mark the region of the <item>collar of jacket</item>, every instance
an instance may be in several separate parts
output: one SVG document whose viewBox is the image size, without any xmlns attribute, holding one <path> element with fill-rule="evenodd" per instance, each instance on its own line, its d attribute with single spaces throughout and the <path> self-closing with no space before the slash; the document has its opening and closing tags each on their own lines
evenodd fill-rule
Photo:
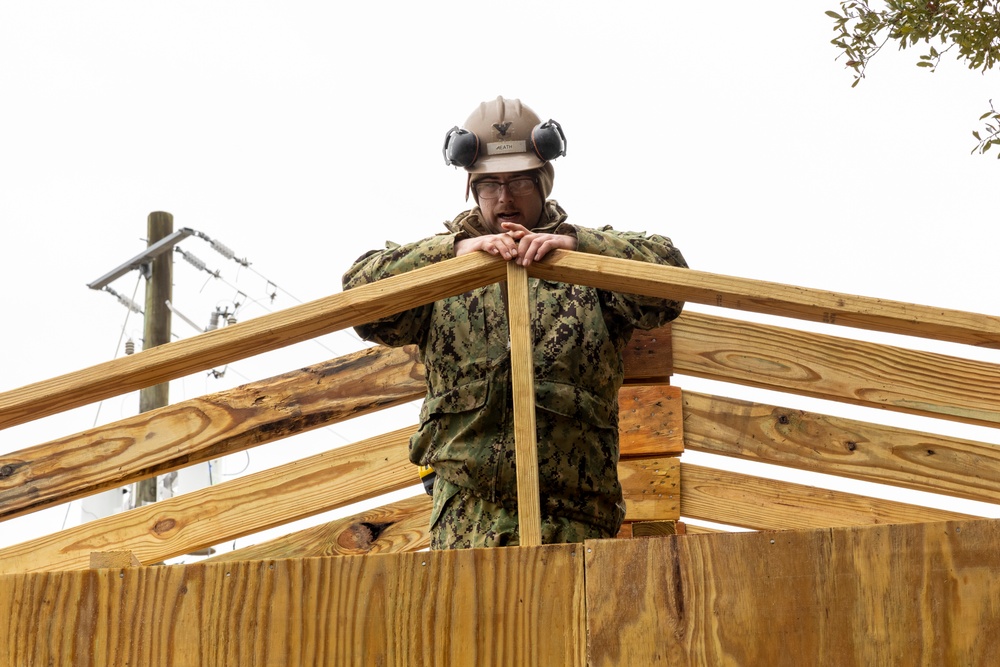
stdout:
<svg viewBox="0 0 1000 667">
<path fill-rule="evenodd" d="M 461 238 L 469 238 L 491 234 L 482 220 L 479 207 L 474 208 L 460 213 L 454 220 L 443 223 L 453 233 L 461 234 Z M 550 199 L 545 202 L 541 224 L 531 231 L 537 233 L 556 233 L 557 228 L 569 217 L 556 201 Z"/>
</svg>

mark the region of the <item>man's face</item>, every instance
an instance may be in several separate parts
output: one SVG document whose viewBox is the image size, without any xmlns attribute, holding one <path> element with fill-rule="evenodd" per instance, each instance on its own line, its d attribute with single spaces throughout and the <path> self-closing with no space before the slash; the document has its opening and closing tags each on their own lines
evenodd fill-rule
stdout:
<svg viewBox="0 0 1000 667">
<path fill-rule="evenodd" d="M 499 225 L 503 222 L 511 222 L 520 224 L 529 229 L 533 229 L 540 221 L 543 208 L 542 196 L 532 172 L 510 172 L 489 174 L 473 184 L 478 196 L 478 201 L 486 227 L 496 233 L 506 231 Z"/>
</svg>

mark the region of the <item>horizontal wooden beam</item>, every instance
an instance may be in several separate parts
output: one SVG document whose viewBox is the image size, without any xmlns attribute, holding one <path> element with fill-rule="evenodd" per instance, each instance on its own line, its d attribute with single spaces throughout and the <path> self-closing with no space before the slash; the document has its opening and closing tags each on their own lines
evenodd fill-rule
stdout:
<svg viewBox="0 0 1000 667">
<path fill-rule="evenodd" d="M 386 493 L 400 490 L 418 483 L 414 467 L 408 460 L 408 440 L 414 430 L 413 426 L 277 467 L 104 518 L 0 550 L 0 573 L 79 569 L 89 566 L 89 554 L 96 551 L 127 550 L 133 552 L 143 565 L 149 565 Z"/>
<path fill-rule="evenodd" d="M 761 533 L 705 534 L 635 540 L 588 541 L 585 568 L 589 666 L 600 667 L 627 665 L 668 665 L 682 667 L 717 665 L 992 665 L 1000 649 L 1000 577 L 1000 521 L 989 520 Z"/>
<path fill-rule="evenodd" d="M 675 372 L 682 374 L 855 404 L 994 427 L 1000 425 L 1000 365 L 896 347 L 688 312 L 675 321 L 672 328 Z"/>
<path fill-rule="evenodd" d="M 687 449 L 816 472 L 991 503 L 1000 503 L 1000 446 L 792 409 L 685 391 L 683 395 L 684 437 Z"/>
<path fill-rule="evenodd" d="M 0 455 L 0 520 L 5 520 L 166 472 L 419 398 L 425 394 L 422 365 L 417 363 L 415 348 L 392 349 L 375 347 L 273 378 L 147 412 L 98 428 L 12 453 Z"/>
<path fill-rule="evenodd" d="M 503 279 L 505 275 L 505 262 L 483 253 L 474 253 L 277 312 L 147 350 L 0 394 L 0 429 L 5 428 L 228 363 L 361 324 Z"/>
<path fill-rule="evenodd" d="M 554 251 L 543 261 L 528 266 L 530 276 L 565 282 L 583 284 L 620 292 L 641 294 L 721 307 L 898 334 L 902 334 L 1000 349 L 1000 317 L 776 283 L 569 251 Z"/>
<path fill-rule="evenodd" d="M 353 516 L 310 527 L 269 541 L 216 555 L 201 562 L 213 562 L 378 554 L 418 551 L 428 548 L 430 543 L 429 526 L 432 507 L 431 497 L 424 493 L 369 510 Z"/>
<path fill-rule="evenodd" d="M 758 530 L 776 530 L 852 526 L 875 524 L 925 522 L 979 518 L 973 515 L 864 496 L 682 463 L 681 480 L 681 517 Z"/>
</svg>

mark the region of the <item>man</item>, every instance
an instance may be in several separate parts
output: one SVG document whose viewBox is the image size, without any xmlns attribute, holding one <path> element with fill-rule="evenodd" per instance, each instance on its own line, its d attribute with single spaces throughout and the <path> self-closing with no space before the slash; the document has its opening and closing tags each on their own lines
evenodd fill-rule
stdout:
<svg viewBox="0 0 1000 667">
<path fill-rule="evenodd" d="M 428 393 L 421 410 L 420 427 L 409 443 L 412 462 L 435 469 L 430 545 L 435 549 L 504 546 L 518 543 L 513 412 L 506 286 L 500 282 L 356 328 L 362 338 L 392 346 L 416 344 L 426 368 Z M 530 279 L 537 435 L 543 543 L 572 542 L 615 536 L 625 514 L 618 476 L 618 392 L 623 378 L 622 352 L 635 328 L 656 328 L 679 315 L 682 302 L 614 293 L 583 286 Z M 551 160 L 565 154 L 565 138 L 558 122 L 543 122 L 521 101 L 500 98 L 480 105 L 461 128 L 449 130 L 444 145 L 445 161 L 468 171 L 466 197 L 471 190 L 477 205 L 446 224 L 448 231 L 407 245 L 388 244 L 385 250 L 366 253 L 344 275 L 345 290 L 471 252 L 482 251 L 527 266 L 557 248 L 685 267 L 681 254 L 665 236 L 572 226 L 556 201 L 548 199 L 555 178 Z"/>
</svg>

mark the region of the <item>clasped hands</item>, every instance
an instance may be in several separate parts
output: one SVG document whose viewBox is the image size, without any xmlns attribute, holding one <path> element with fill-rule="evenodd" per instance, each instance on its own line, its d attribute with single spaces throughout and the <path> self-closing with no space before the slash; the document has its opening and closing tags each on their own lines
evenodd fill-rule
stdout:
<svg viewBox="0 0 1000 667">
<path fill-rule="evenodd" d="M 475 237 L 458 241 L 455 245 L 455 255 L 459 256 L 477 251 L 483 251 L 493 255 L 501 256 L 508 261 L 515 261 L 518 265 L 527 266 L 533 262 L 543 259 L 549 251 L 556 249 L 577 250 L 577 240 L 574 236 L 546 233 L 535 233 L 520 224 L 503 222 L 501 226 L 505 231 L 501 233 Z"/>
</svg>

